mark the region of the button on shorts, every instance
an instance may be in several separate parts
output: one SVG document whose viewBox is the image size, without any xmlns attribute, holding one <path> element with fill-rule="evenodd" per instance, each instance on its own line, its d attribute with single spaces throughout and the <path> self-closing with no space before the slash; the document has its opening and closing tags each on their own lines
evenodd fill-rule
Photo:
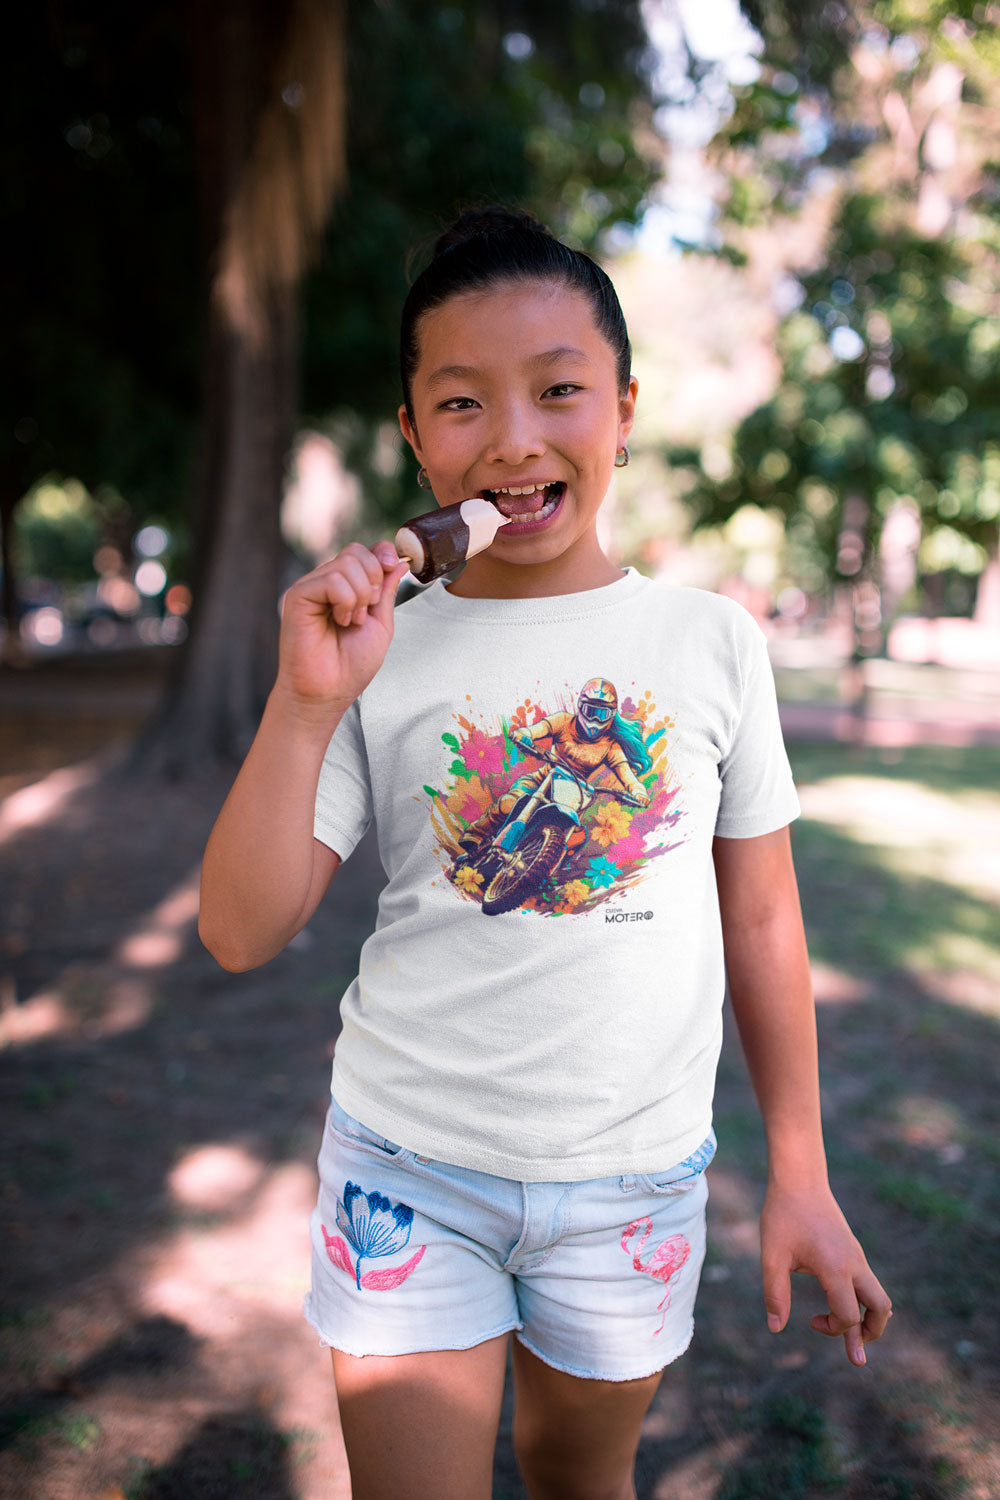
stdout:
<svg viewBox="0 0 1000 1500">
<path fill-rule="evenodd" d="M 713 1133 L 691 1157 L 659 1173 L 618 1175 L 583 1181 L 526 1183 L 418 1157 L 355 1120 L 333 1100 L 329 1109 L 319 1158 L 320 1190 L 311 1220 L 312 1290 L 305 1303 L 305 1315 L 326 1345 L 360 1357 L 465 1348 L 511 1331 L 544 1362 L 574 1376 L 615 1381 L 637 1379 L 657 1372 L 685 1351 L 693 1333 L 693 1309 L 705 1248 L 706 1169 L 716 1150 Z"/>
</svg>

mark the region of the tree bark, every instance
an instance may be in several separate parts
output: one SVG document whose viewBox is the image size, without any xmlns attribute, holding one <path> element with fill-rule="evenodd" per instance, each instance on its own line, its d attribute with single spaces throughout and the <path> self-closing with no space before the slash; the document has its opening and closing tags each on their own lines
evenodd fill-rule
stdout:
<svg viewBox="0 0 1000 1500">
<path fill-rule="evenodd" d="M 279 521 L 286 455 L 293 439 L 297 401 L 299 277 L 308 249 L 341 173 L 343 99 L 339 71 L 342 15 L 336 0 L 301 0 L 279 7 L 266 0 L 223 0 L 205 8 L 190 0 L 189 22 L 206 275 L 206 317 L 202 445 L 195 488 L 193 608 L 189 634 L 161 712 L 136 748 L 134 761 L 144 769 L 179 776 L 220 757 L 239 761 L 251 743 L 276 669 L 279 604 L 285 556 Z M 288 83 L 303 90 L 315 113 L 282 113 Z M 313 129 L 319 109 L 322 129 Z"/>
<path fill-rule="evenodd" d="M 257 351 L 215 317 L 210 334 L 207 451 L 203 458 L 203 475 L 213 494 L 206 496 L 204 531 L 211 535 L 200 572 L 189 636 L 164 707 L 139 749 L 144 765 L 178 776 L 196 768 L 208 758 L 242 759 L 252 741 L 277 665 L 278 612 L 285 552 L 278 523 L 284 464 L 294 430 L 298 324 L 296 299 L 289 293 L 272 309 L 270 336 Z"/>
</svg>

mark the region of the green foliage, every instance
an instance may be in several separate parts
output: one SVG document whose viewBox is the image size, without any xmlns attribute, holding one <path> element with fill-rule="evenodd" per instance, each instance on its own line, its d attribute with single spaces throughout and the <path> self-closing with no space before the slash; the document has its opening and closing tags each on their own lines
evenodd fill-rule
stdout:
<svg viewBox="0 0 1000 1500">
<path fill-rule="evenodd" d="M 950 242 L 921 239 L 903 230 L 880 230 L 878 200 L 858 196 L 845 202 L 822 268 L 801 278 L 804 305 L 781 323 L 777 344 L 783 376 L 775 395 L 743 421 L 733 438 L 732 473 L 719 481 L 700 469 L 688 497 L 700 524 L 718 524 L 745 502 L 776 509 L 786 518 L 799 569 L 808 579 L 835 569 L 845 500 L 852 491 L 873 500 L 866 522 L 870 544 L 896 500 L 909 496 L 920 506 L 929 538 L 942 525 L 971 541 L 980 568 L 1000 514 L 1000 373 L 993 355 L 996 327 L 966 294 L 960 254 Z M 855 358 L 835 356 L 839 329 L 856 339 Z"/>
<path fill-rule="evenodd" d="M 790 216 L 807 219 L 823 196 L 834 206 L 814 265 L 796 270 L 798 305 L 781 318 L 776 339 L 782 374 L 774 395 L 744 419 L 733 436 L 730 471 L 703 464 L 699 453 L 675 448 L 669 458 L 687 471 L 688 500 L 698 525 L 719 525 L 748 502 L 781 517 L 786 528 L 785 576 L 818 595 L 838 576 L 852 580 L 873 571 L 883 524 L 903 500 L 919 515 L 921 572 L 975 577 L 996 547 L 1000 500 L 1000 379 L 993 300 L 1000 246 L 998 173 L 978 132 L 976 108 L 996 107 L 1000 26 L 981 6 L 875 0 L 863 5 L 792 8 L 772 0 L 743 6 L 764 37 L 760 78 L 735 92 L 735 109 L 714 143 L 728 183 L 722 211 L 730 243 L 744 252 L 753 235 L 775 241 L 788 231 Z M 956 77 L 966 92 L 941 116 L 944 144 L 929 148 L 920 135 Z M 933 228 L 921 196 L 928 181 L 960 233 Z M 826 67 L 794 55 L 806 33 L 827 31 Z M 948 175 L 953 140 L 965 154 L 962 178 Z M 868 61 L 858 69 L 848 59 L 847 46 L 858 45 Z"/>
<path fill-rule="evenodd" d="M 91 497 L 79 482 L 71 481 L 64 486 L 49 482 L 36 486 L 19 509 L 17 520 L 17 548 L 21 574 L 69 583 L 80 582 L 93 576 L 93 556 L 102 536 L 101 517 Z"/>
</svg>

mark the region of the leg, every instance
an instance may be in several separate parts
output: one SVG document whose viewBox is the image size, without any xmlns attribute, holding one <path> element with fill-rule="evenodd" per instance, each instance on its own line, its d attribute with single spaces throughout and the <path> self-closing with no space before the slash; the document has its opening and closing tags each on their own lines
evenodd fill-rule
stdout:
<svg viewBox="0 0 1000 1500">
<path fill-rule="evenodd" d="M 503 1392 L 508 1334 L 466 1349 L 405 1355 L 357 1357 L 332 1350 L 342 1429 L 350 1467 L 353 1500 L 490 1500 L 494 1453 Z"/>
<path fill-rule="evenodd" d="M 618 1382 L 577 1378 L 552 1368 L 515 1340 L 513 1344 L 515 1407 L 513 1432 L 515 1452 L 530 1500 L 635 1500 L 634 1467 L 643 1419 L 659 1384 L 662 1372 L 642 1379 Z"/>
</svg>

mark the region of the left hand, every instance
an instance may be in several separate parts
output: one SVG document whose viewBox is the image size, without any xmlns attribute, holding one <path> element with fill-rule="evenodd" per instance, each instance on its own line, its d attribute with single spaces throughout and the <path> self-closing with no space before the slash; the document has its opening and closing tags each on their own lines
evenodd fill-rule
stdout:
<svg viewBox="0 0 1000 1500">
<path fill-rule="evenodd" d="M 847 1357 L 856 1367 L 866 1364 L 864 1343 L 881 1337 L 892 1314 L 891 1301 L 870 1268 L 862 1249 L 828 1187 L 814 1191 L 783 1188 L 772 1184 L 768 1190 L 761 1218 L 761 1255 L 765 1303 L 770 1331 L 779 1333 L 787 1324 L 791 1300 L 790 1272 L 813 1274 L 824 1291 L 829 1310 L 810 1319 L 813 1330 L 834 1337 L 843 1336 Z"/>
</svg>

